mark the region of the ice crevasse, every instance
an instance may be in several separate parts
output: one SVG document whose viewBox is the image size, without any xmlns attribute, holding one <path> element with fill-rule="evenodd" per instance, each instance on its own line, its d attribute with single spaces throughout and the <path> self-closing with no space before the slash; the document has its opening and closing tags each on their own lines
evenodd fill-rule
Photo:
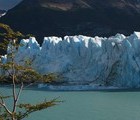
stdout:
<svg viewBox="0 0 140 120">
<path fill-rule="evenodd" d="M 76 36 L 65 36 L 64 38 L 58 37 L 45 37 L 41 47 L 37 41 L 34 37 L 28 39 L 24 39 L 19 43 L 24 44 L 18 48 L 15 59 L 17 63 L 23 64 L 24 60 L 29 59 L 32 61 L 32 67 L 41 74 L 56 73 L 61 75 L 64 81 L 70 82 L 85 83 L 94 83 L 106 85 L 111 85 L 121 87 L 140 87 L 140 32 L 134 32 L 133 34 L 127 37 L 121 34 L 117 34 L 114 36 L 108 38 L 96 37 L 89 37 L 80 35 Z M 2 62 L 6 62 L 6 56 L 3 56 Z"/>
</svg>

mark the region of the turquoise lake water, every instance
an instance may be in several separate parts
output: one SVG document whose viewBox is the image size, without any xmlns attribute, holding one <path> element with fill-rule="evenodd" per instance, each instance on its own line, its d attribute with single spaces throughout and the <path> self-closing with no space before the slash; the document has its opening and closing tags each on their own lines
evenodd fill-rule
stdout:
<svg viewBox="0 0 140 120">
<path fill-rule="evenodd" d="M 45 98 L 49 100 L 57 97 L 61 97 L 59 99 L 65 101 L 56 106 L 30 115 L 28 118 L 24 119 L 25 120 L 140 120 L 140 93 L 139 91 L 133 92 L 123 91 L 125 92 L 119 91 L 120 92 L 102 91 L 94 91 L 70 92 L 62 92 L 46 91 L 28 90 L 24 90 L 21 97 L 20 101 L 23 103 L 27 102 L 28 103 L 36 103 L 40 101 L 43 101 Z M 3 87 L 0 87 L 0 92 L 4 95 L 10 95 L 10 93 L 11 89 Z M 9 106 L 12 103 L 8 101 Z"/>
</svg>

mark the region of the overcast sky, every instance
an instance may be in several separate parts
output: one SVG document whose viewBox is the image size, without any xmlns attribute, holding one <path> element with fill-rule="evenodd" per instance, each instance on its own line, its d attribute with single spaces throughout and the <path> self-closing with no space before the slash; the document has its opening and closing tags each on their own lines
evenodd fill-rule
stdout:
<svg viewBox="0 0 140 120">
<path fill-rule="evenodd" d="M 9 9 L 13 7 L 21 1 L 23 0 L 0 0 L 0 9 L 5 10 Z"/>
</svg>

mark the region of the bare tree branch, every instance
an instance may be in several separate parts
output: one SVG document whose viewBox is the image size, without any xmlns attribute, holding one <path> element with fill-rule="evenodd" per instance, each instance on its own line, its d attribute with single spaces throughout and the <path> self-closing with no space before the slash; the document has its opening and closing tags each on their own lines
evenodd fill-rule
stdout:
<svg viewBox="0 0 140 120">
<path fill-rule="evenodd" d="M 4 107 L 4 108 L 7 112 L 8 113 L 10 114 L 8 115 L 12 115 L 12 113 L 7 107 L 5 104 L 6 103 L 0 103 L 0 105 Z"/>
<path fill-rule="evenodd" d="M 8 73 L 11 78 L 12 76 L 12 75 L 8 69 L 7 72 Z"/>
<path fill-rule="evenodd" d="M 0 104 L 3 108 L 4 106 L 4 108 L 11 116 L 12 113 L 5 104 L 5 102 L 3 98 L 4 97 L 0 97 L 1 101 Z"/>
<path fill-rule="evenodd" d="M 17 95 L 16 102 L 16 106 L 17 104 L 17 103 L 19 99 L 21 93 L 23 89 L 23 85 L 24 87 L 23 82 L 21 82 L 20 90 L 19 91 Z"/>
</svg>

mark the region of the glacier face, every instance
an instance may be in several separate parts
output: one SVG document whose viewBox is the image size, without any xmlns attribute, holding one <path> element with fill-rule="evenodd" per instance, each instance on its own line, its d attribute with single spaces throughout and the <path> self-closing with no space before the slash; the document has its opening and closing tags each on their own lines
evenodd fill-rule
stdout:
<svg viewBox="0 0 140 120">
<path fill-rule="evenodd" d="M 134 32 L 133 34 L 127 37 L 121 34 L 117 34 L 114 36 L 107 38 L 97 37 L 93 37 L 95 38 L 80 35 L 78 36 L 65 36 L 63 39 L 58 37 L 45 37 L 42 46 L 40 46 L 34 37 L 27 39 L 20 40 L 24 46 L 20 46 L 17 51 L 15 61 L 21 64 L 24 64 L 24 60 L 29 59 L 32 61 L 32 67 L 36 70 L 42 74 L 54 73 L 58 73 L 62 76 L 64 81 L 72 82 L 76 82 L 82 84 L 95 84 L 110 85 L 120 87 L 140 87 L 140 32 Z M 5 55 L 2 60 L 5 62 Z"/>
</svg>

